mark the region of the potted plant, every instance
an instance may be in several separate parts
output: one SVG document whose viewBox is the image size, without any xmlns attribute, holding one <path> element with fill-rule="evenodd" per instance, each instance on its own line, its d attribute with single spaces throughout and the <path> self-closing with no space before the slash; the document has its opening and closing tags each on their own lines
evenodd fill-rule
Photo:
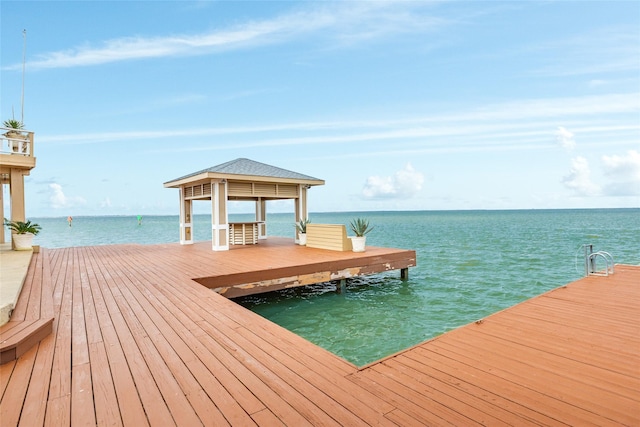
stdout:
<svg viewBox="0 0 640 427">
<path fill-rule="evenodd" d="M 298 240 L 300 245 L 306 245 L 306 230 L 307 226 L 310 222 L 310 220 L 308 219 L 303 219 L 296 223 L 296 228 L 298 232 Z"/>
<path fill-rule="evenodd" d="M 3 224 L 13 231 L 12 239 L 15 250 L 31 250 L 33 246 L 32 244 L 34 236 L 40 232 L 41 228 L 38 224 L 32 223 L 29 221 L 24 222 L 20 221 L 11 221 L 5 218 Z"/>
<path fill-rule="evenodd" d="M 366 235 L 373 230 L 373 227 L 370 227 L 368 220 L 363 218 L 357 218 L 352 220 L 350 224 L 351 230 L 355 233 L 356 237 L 349 237 L 352 241 L 352 248 L 353 252 L 364 252 L 366 243 Z"/>
<path fill-rule="evenodd" d="M 8 119 L 3 122 L 3 127 L 10 129 L 3 135 L 11 141 L 9 141 L 11 145 L 14 152 L 18 152 L 20 149 L 21 140 L 22 141 L 26 140 L 21 130 L 25 128 L 22 122 L 14 119 Z"/>
</svg>

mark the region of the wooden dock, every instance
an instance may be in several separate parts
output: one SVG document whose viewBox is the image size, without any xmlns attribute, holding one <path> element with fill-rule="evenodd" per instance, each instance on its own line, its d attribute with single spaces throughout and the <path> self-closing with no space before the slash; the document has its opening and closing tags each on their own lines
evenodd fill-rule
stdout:
<svg viewBox="0 0 640 427">
<path fill-rule="evenodd" d="M 257 245 L 235 246 L 229 252 L 214 252 L 208 249 L 209 243 L 203 242 L 184 248 L 174 245 L 168 245 L 162 248 L 161 254 L 167 262 L 174 261 L 174 266 L 201 284 L 229 298 L 324 282 L 335 281 L 394 270 L 401 270 L 401 275 L 406 276 L 408 268 L 416 265 L 416 254 L 414 250 L 374 247 L 368 247 L 366 252 L 358 253 L 318 249 L 294 245 L 291 239 L 270 237 Z M 175 251 L 182 255 L 175 257 Z M 193 257 L 183 256 L 192 253 Z"/>
<path fill-rule="evenodd" d="M 0 365 L 0 420 L 3 427 L 16 425 L 237 426 L 477 425 L 640 425 L 640 266 L 616 266 L 616 273 L 609 277 L 588 277 L 535 298 L 360 369 L 238 305 L 191 279 L 212 277 L 212 268 L 230 275 L 242 273 L 242 262 L 211 264 L 210 247 L 167 245 L 118 245 L 46 250 L 50 271 L 50 286 L 55 318 L 52 333 L 14 361 Z M 245 268 L 257 268 L 260 261 L 244 255 Z"/>
</svg>

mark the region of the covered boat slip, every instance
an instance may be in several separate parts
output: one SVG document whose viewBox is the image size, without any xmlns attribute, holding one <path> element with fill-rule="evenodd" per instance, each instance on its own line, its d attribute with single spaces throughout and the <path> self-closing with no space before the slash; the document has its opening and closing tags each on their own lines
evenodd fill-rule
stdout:
<svg viewBox="0 0 640 427">
<path fill-rule="evenodd" d="M 259 248 L 271 251 L 261 244 L 241 247 L 225 252 L 212 252 L 208 245 L 122 245 L 52 249 L 38 255 L 47 257 L 50 273 L 41 288 L 53 295 L 54 331 L 16 360 L 0 365 L 0 419 L 3 426 L 23 425 L 230 426 L 258 425 L 262 426 L 461 425 L 640 425 L 640 266 L 616 266 L 615 274 L 607 277 L 590 276 L 423 343 L 360 369 L 193 281 L 193 277 L 211 277 L 213 255 L 231 255 L 224 264 L 229 275 L 256 268 L 257 258 L 243 255 Z M 288 242 L 292 255 L 307 250 Z M 336 256 L 347 255 L 336 251 L 321 251 Z M 42 265 L 34 262 L 29 269 Z"/>
</svg>

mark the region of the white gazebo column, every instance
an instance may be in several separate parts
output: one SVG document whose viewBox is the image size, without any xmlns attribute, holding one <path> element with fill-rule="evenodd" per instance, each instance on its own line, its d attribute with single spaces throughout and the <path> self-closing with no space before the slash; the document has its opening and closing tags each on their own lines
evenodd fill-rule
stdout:
<svg viewBox="0 0 640 427">
<path fill-rule="evenodd" d="M 184 245 L 187 244 L 193 244 L 193 231 L 192 220 L 193 216 L 192 201 L 184 199 L 184 188 L 179 188 L 180 204 L 180 244 Z"/>
<path fill-rule="evenodd" d="M 307 193 L 308 185 L 299 185 L 299 197 L 295 201 L 295 217 L 296 223 L 308 218 L 307 197 Z M 297 227 L 295 229 L 295 242 L 299 244 L 299 233 Z"/>
<path fill-rule="evenodd" d="M 20 169 L 10 169 L 10 190 L 11 212 L 11 221 L 23 221 L 24 223 L 26 217 L 25 212 L 24 176 Z"/>
<path fill-rule="evenodd" d="M 266 201 L 259 197 L 256 201 L 256 209 L 255 214 L 256 220 L 259 224 L 258 225 L 258 239 L 267 239 L 266 212 Z"/>
<path fill-rule="evenodd" d="M 4 184 L 0 182 L 0 218 L 5 218 L 4 211 Z M 0 233 L 0 244 L 2 243 L 6 243 L 5 230 L 4 224 L 1 228 Z"/>
<path fill-rule="evenodd" d="M 25 206 L 24 181 L 24 176 L 21 170 L 17 169 L 10 169 L 10 192 L 11 214 L 11 221 L 26 221 Z M 15 248 L 15 243 L 12 236 L 12 248 Z"/>
<path fill-rule="evenodd" d="M 228 191 L 227 182 L 224 178 L 223 180 L 211 180 L 211 187 L 212 213 L 212 249 L 215 251 L 220 251 L 229 250 L 229 231 L 227 207 Z"/>
</svg>

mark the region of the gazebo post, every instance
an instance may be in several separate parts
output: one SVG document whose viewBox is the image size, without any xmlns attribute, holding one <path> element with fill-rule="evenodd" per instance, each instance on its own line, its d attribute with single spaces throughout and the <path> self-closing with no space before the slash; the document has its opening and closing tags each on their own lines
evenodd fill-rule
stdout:
<svg viewBox="0 0 640 427">
<path fill-rule="evenodd" d="M 307 193 L 308 185 L 299 185 L 298 188 L 299 197 L 296 199 L 295 208 L 295 217 L 297 223 L 308 218 L 307 201 Z M 295 242 L 299 244 L 299 232 L 296 226 L 295 229 Z"/>
<path fill-rule="evenodd" d="M 180 244 L 184 245 L 187 244 L 193 244 L 192 221 L 192 200 L 186 200 L 184 196 L 184 189 L 180 187 L 179 191 L 180 203 Z"/>
<path fill-rule="evenodd" d="M 263 198 L 259 197 L 256 201 L 255 217 L 257 222 L 259 222 L 258 227 L 258 239 L 267 239 L 266 220 L 266 202 Z"/>
<path fill-rule="evenodd" d="M 9 175 L 10 185 L 9 189 L 11 205 L 11 221 L 20 221 L 24 222 L 26 220 L 25 207 L 24 180 L 24 176 L 22 170 L 12 168 Z M 12 236 L 12 247 L 15 247 L 15 243 Z"/>
<path fill-rule="evenodd" d="M 229 229 L 227 209 L 228 192 L 226 179 L 211 179 L 212 222 L 212 249 L 215 251 L 222 251 L 229 250 Z"/>
<path fill-rule="evenodd" d="M 10 174 L 10 189 L 11 205 L 11 221 L 25 221 L 25 206 L 24 183 L 24 175 L 20 169 L 11 169 Z"/>
</svg>

